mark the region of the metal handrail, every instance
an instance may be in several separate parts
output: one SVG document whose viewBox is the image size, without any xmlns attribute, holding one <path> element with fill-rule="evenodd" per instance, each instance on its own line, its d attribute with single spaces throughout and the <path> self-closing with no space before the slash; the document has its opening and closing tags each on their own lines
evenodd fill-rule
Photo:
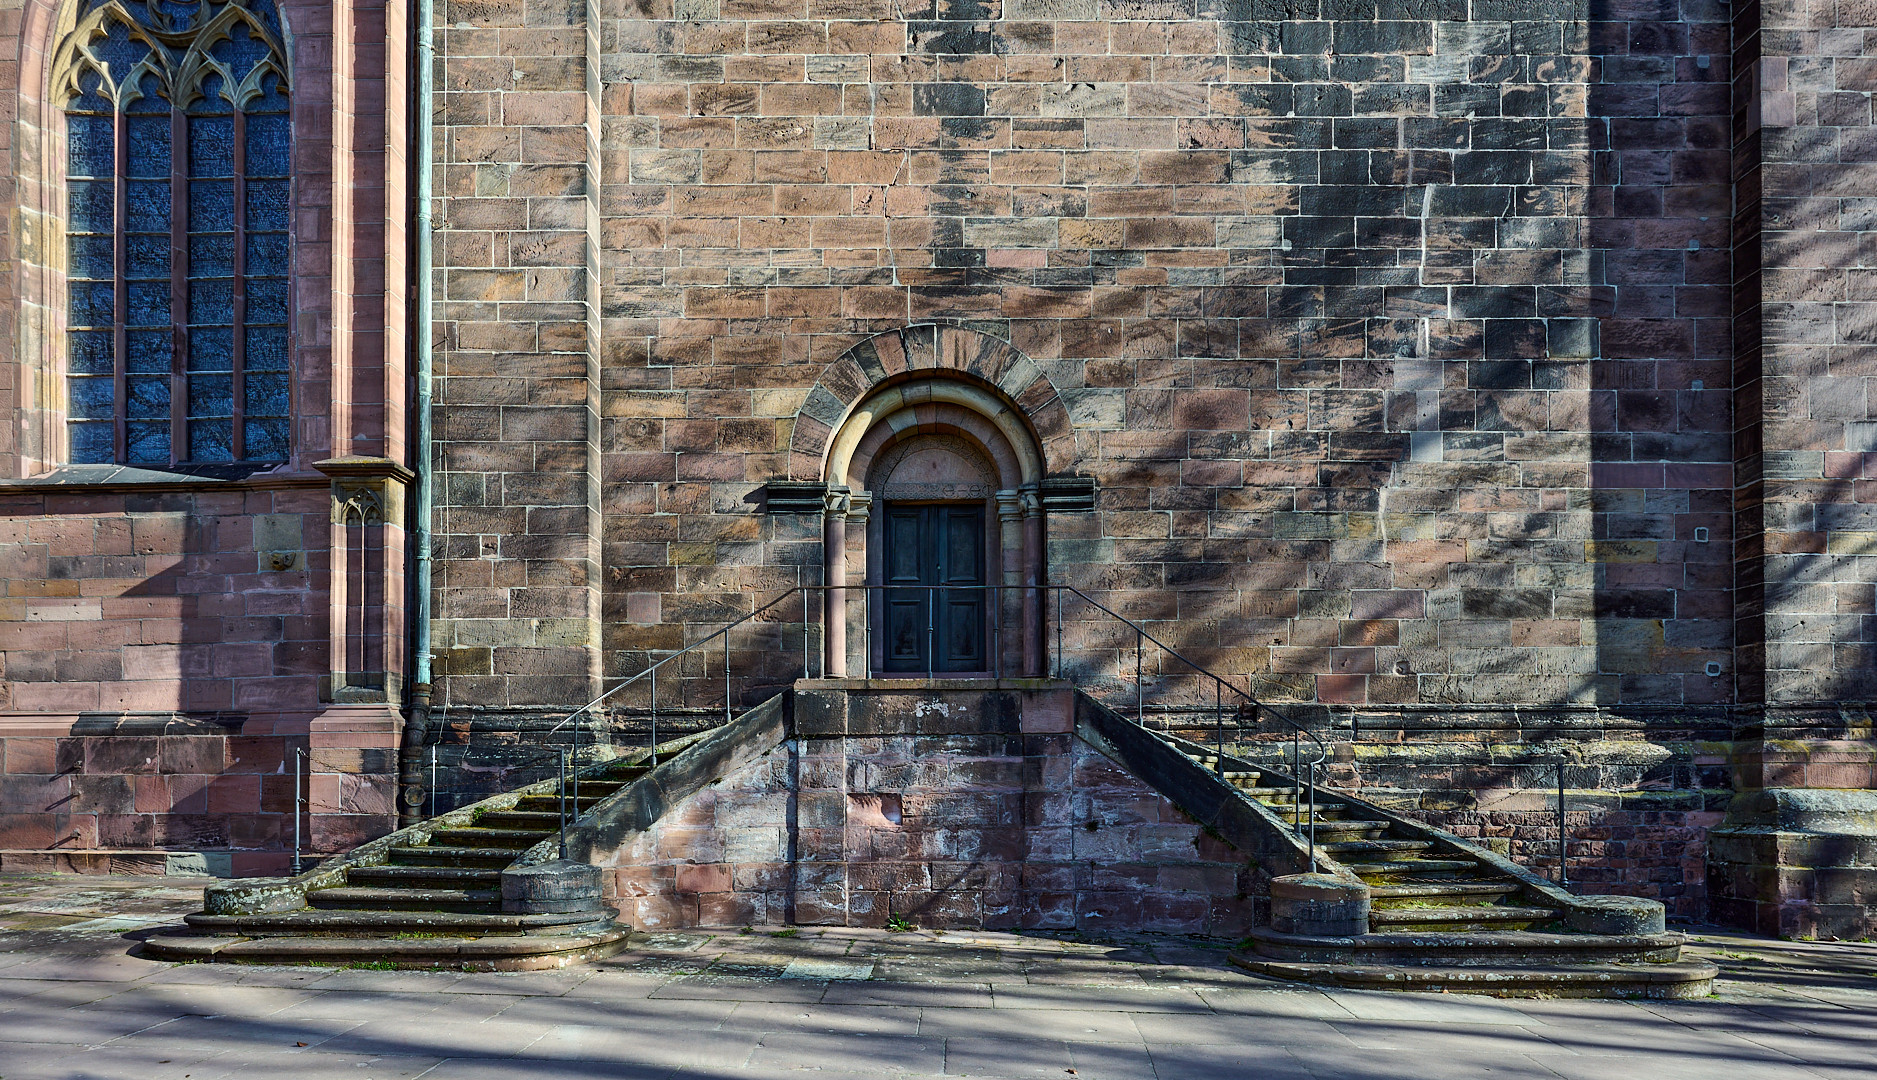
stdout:
<svg viewBox="0 0 1877 1080">
<path fill-rule="evenodd" d="M 1104 605 L 1075 586 L 1058 584 L 1014 585 L 893 585 L 892 584 L 795 585 L 708 635 L 657 660 L 568 714 L 545 734 L 550 738 L 624 689 L 648 679 L 652 692 L 650 765 L 657 766 L 657 673 L 661 667 L 723 638 L 724 722 L 732 721 L 728 634 L 782 604 L 793 595 L 802 596 L 803 678 L 809 677 L 811 664 L 808 642 L 808 594 L 851 589 L 868 596 L 874 591 L 925 590 L 931 598 L 939 591 L 994 591 L 1001 595 L 1007 589 L 1057 593 L 1056 677 L 1063 677 L 1063 595 L 1070 592 L 1084 603 L 1136 631 L 1136 724 L 1145 729 L 1143 661 L 1144 645 L 1148 641 L 1201 676 L 1212 680 L 1215 687 L 1216 773 L 1223 775 L 1224 749 L 1223 694 L 1227 689 L 1251 707 L 1253 718 L 1268 713 L 1292 730 L 1293 828 L 1307 797 L 1311 866 L 1315 868 L 1315 801 L 1317 769 L 1328 759 L 1328 747 L 1316 733 L 1155 637 L 1138 623 Z M 999 600 L 992 663 L 1001 670 L 1001 600 Z M 1305 761 L 1302 756 L 1300 737 L 1309 739 L 1316 746 L 1315 758 Z M 574 728 L 571 756 L 578 761 L 580 726 Z M 574 805 L 578 813 L 578 768 L 572 774 Z M 871 667 L 871 635 L 866 663 Z M 1307 783 L 1302 776 L 1305 766 L 1310 771 Z M 569 783 L 563 773 L 562 788 Z"/>
<path fill-rule="evenodd" d="M 1062 676 L 1061 628 L 1063 623 L 1061 598 L 1064 592 L 1072 593 L 1089 605 L 1135 630 L 1137 635 L 1136 648 L 1137 725 L 1146 730 L 1144 711 L 1144 680 L 1142 676 L 1142 642 L 1147 641 L 1214 683 L 1216 727 L 1215 774 L 1222 776 L 1224 769 L 1223 711 L 1219 696 L 1223 689 L 1230 689 L 1252 707 L 1255 717 L 1261 711 L 1275 717 L 1292 730 L 1293 785 L 1292 824 L 1296 829 L 1304 797 L 1308 797 L 1308 827 L 1310 862 L 1313 872 L 1316 866 L 1315 845 L 1315 799 L 1317 770 L 1328 758 L 1328 747 L 1318 735 L 1270 705 L 1187 657 L 1153 636 L 1143 626 L 1103 605 L 1076 587 L 1068 585 L 1037 586 L 1057 591 L 1057 676 Z M 1302 761 L 1298 735 L 1306 737 L 1317 746 L 1316 758 Z M 1306 784 L 1302 777 L 1302 767 L 1308 765 L 1310 781 Z"/>
</svg>

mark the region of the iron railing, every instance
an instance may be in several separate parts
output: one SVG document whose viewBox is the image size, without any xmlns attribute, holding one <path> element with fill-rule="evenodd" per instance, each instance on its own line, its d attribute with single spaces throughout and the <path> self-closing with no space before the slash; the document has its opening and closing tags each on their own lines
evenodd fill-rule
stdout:
<svg viewBox="0 0 1877 1080">
<path fill-rule="evenodd" d="M 814 668 L 809 597 L 835 590 L 862 594 L 862 665 L 872 676 L 916 676 L 919 671 L 886 671 L 874 651 L 872 627 L 881 617 L 874 600 L 892 594 L 925 594 L 927 680 L 946 675 L 1004 675 L 1005 608 L 1010 595 L 1037 600 L 1036 621 L 1025 628 L 1042 636 L 1036 643 L 1040 670 L 1065 678 L 1068 662 L 1063 637 L 1067 599 L 1071 597 L 1134 632 L 1136 724 L 1147 731 L 1145 647 L 1148 643 L 1212 685 L 1217 774 L 1223 776 L 1225 755 L 1225 711 L 1229 693 L 1238 717 L 1249 715 L 1255 728 L 1260 717 L 1268 716 L 1290 729 L 1293 826 L 1301 833 L 1307 820 L 1311 865 L 1315 867 L 1315 800 L 1318 768 L 1328 759 L 1328 747 L 1314 731 L 1154 636 L 1143 626 L 1071 585 L 795 585 L 700 639 L 655 660 L 568 714 L 545 733 L 549 740 L 572 724 L 571 749 L 561 750 L 562 846 L 569 821 L 565 789 L 571 785 L 573 819 L 579 815 L 580 736 L 583 726 L 576 722 L 630 687 L 645 683 L 650 686 L 650 765 L 657 765 L 660 708 L 658 686 L 659 670 L 722 640 L 723 722 L 734 720 L 730 636 L 734 630 L 782 608 L 791 597 L 799 597 L 802 650 L 801 678 L 812 678 Z M 988 594 L 989 665 L 976 669 L 941 670 L 937 660 L 938 604 L 940 593 L 975 592 Z M 1048 593 L 1056 596 L 1054 656 L 1048 654 L 1048 635 L 1041 623 Z M 1315 745 L 1315 756 L 1307 761 L 1303 755 L 1303 739 Z"/>
</svg>

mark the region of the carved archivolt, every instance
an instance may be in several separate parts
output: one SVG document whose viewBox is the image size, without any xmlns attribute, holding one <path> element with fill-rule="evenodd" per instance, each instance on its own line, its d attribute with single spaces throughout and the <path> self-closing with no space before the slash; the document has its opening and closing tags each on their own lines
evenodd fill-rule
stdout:
<svg viewBox="0 0 1877 1080">
<path fill-rule="evenodd" d="M 204 84 L 212 75 L 221 77 L 221 94 L 237 109 L 264 93 L 263 80 L 271 72 L 284 92 L 289 86 L 286 54 L 272 0 L 83 0 L 70 6 L 52 67 L 53 101 L 68 101 L 82 95 L 81 80 L 90 72 L 101 79 L 100 93 L 121 110 L 144 94 L 144 75 L 155 75 L 155 89 L 178 108 L 185 108 L 204 95 Z M 244 27 L 244 45 L 261 47 L 265 55 L 231 58 L 221 43 L 233 41 Z"/>
</svg>

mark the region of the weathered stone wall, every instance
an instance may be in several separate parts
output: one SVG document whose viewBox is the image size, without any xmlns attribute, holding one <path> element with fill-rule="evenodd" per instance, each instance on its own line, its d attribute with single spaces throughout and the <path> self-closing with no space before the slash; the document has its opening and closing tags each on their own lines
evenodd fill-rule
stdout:
<svg viewBox="0 0 1877 1080">
<path fill-rule="evenodd" d="M 292 773 L 295 751 L 307 750 L 305 845 L 310 852 L 342 851 L 389 828 L 405 647 L 402 524 L 393 476 L 405 454 L 404 159 L 395 147 L 404 123 L 405 16 L 402 5 L 279 0 L 292 51 L 292 431 L 289 461 L 256 477 L 251 466 L 173 472 L 63 466 L 64 103 L 47 96 L 63 2 L 15 0 L 0 13 L 0 140 L 13 163 L 0 187 L 7 225 L 0 242 L 0 441 L 0 859 L 10 869 L 164 867 L 167 853 L 195 853 L 176 865 L 247 874 L 284 872 L 292 842 Z M 349 531 L 334 523 L 333 502 L 372 485 L 387 522 L 346 562 Z M 356 458 L 372 476 L 336 482 L 317 463 Z M 346 664 L 348 644 L 369 664 Z"/>
<path fill-rule="evenodd" d="M 914 691 L 896 693 L 803 693 L 795 703 L 799 737 L 672 808 L 614 859 L 611 888 L 627 921 L 647 929 L 699 925 L 780 924 L 884 926 L 892 917 L 937 928 L 1125 929 L 1240 936 L 1253 922 L 1246 857 L 1206 832 L 1163 797 L 1074 736 L 1069 692 Z"/>
</svg>

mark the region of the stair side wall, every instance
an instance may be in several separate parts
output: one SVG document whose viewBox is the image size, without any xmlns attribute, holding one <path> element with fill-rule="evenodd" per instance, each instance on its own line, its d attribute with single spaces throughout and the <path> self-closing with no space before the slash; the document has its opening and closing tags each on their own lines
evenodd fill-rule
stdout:
<svg viewBox="0 0 1877 1080">
<path fill-rule="evenodd" d="M 798 693 L 794 738 L 675 805 L 610 859 L 610 887 L 625 920 L 648 930 L 707 925 L 886 925 L 893 917 L 936 928 L 1111 929 L 1241 936 L 1254 922 L 1253 871 L 1244 856 L 1074 734 L 1068 691 L 955 690 L 883 695 Z"/>
</svg>

